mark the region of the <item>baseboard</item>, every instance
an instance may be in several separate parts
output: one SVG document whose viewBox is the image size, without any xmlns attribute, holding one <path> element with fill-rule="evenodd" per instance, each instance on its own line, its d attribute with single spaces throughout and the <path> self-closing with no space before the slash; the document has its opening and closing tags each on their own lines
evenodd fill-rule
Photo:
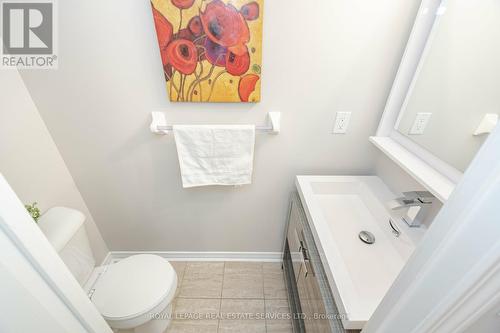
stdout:
<svg viewBox="0 0 500 333">
<path fill-rule="evenodd" d="M 104 258 L 101 263 L 101 267 L 103 265 L 106 265 L 113 262 L 112 254 L 111 250 L 110 252 L 108 252 Z"/>
<path fill-rule="evenodd" d="M 154 254 L 162 257 L 170 261 L 225 261 L 268 262 L 281 262 L 282 256 L 282 252 L 188 252 L 166 251 L 110 251 L 106 256 L 102 263 L 103 265 L 112 263 L 133 255 L 142 254 Z"/>
</svg>

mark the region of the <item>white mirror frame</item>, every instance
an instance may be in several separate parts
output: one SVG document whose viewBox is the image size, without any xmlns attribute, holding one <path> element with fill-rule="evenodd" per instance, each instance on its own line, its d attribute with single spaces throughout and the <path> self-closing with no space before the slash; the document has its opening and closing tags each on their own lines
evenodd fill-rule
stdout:
<svg viewBox="0 0 500 333">
<path fill-rule="evenodd" d="M 410 94 L 431 44 L 433 33 L 438 24 L 440 15 L 444 12 L 446 0 L 423 0 L 420 7 L 399 68 L 384 110 L 376 135 L 369 138 L 371 142 L 438 198 L 441 202 L 445 202 L 461 178 L 463 173 L 397 131 L 396 126 L 399 117 L 404 108 L 405 102 Z"/>
</svg>

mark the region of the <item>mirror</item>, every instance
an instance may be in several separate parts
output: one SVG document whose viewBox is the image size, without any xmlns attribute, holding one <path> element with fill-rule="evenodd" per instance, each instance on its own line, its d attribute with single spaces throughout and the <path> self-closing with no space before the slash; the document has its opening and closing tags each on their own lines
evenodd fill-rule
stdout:
<svg viewBox="0 0 500 333">
<path fill-rule="evenodd" d="M 463 173 L 488 134 L 473 135 L 484 118 L 486 127 L 491 127 L 500 112 L 500 0 L 456 0 L 445 2 L 438 12 L 439 16 L 435 23 L 427 45 L 395 126 L 396 130 L 456 169 Z"/>
</svg>

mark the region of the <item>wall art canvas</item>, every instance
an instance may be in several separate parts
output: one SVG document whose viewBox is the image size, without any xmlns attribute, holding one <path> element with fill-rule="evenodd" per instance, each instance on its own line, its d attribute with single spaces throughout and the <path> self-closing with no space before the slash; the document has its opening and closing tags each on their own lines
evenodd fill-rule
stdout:
<svg viewBox="0 0 500 333">
<path fill-rule="evenodd" d="M 151 0 L 154 21 L 156 29 L 165 78 L 167 82 L 167 91 L 171 101 L 176 102 L 260 102 L 262 51 L 263 0 Z"/>
</svg>

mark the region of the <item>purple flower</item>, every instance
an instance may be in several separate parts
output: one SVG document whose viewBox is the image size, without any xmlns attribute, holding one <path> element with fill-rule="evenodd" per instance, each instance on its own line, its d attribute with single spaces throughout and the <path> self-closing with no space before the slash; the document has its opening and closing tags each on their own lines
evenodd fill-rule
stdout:
<svg viewBox="0 0 500 333">
<path fill-rule="evenodd" d="M 216 66 L 223 67 L 226 65 L 226 58 L 227 48 L 223 46 L 213 42 L 208 38 L 205 38 L 204 46 L 205 48 L 205 55 L 207 60 L 212 64 Z"/>
</svg>

